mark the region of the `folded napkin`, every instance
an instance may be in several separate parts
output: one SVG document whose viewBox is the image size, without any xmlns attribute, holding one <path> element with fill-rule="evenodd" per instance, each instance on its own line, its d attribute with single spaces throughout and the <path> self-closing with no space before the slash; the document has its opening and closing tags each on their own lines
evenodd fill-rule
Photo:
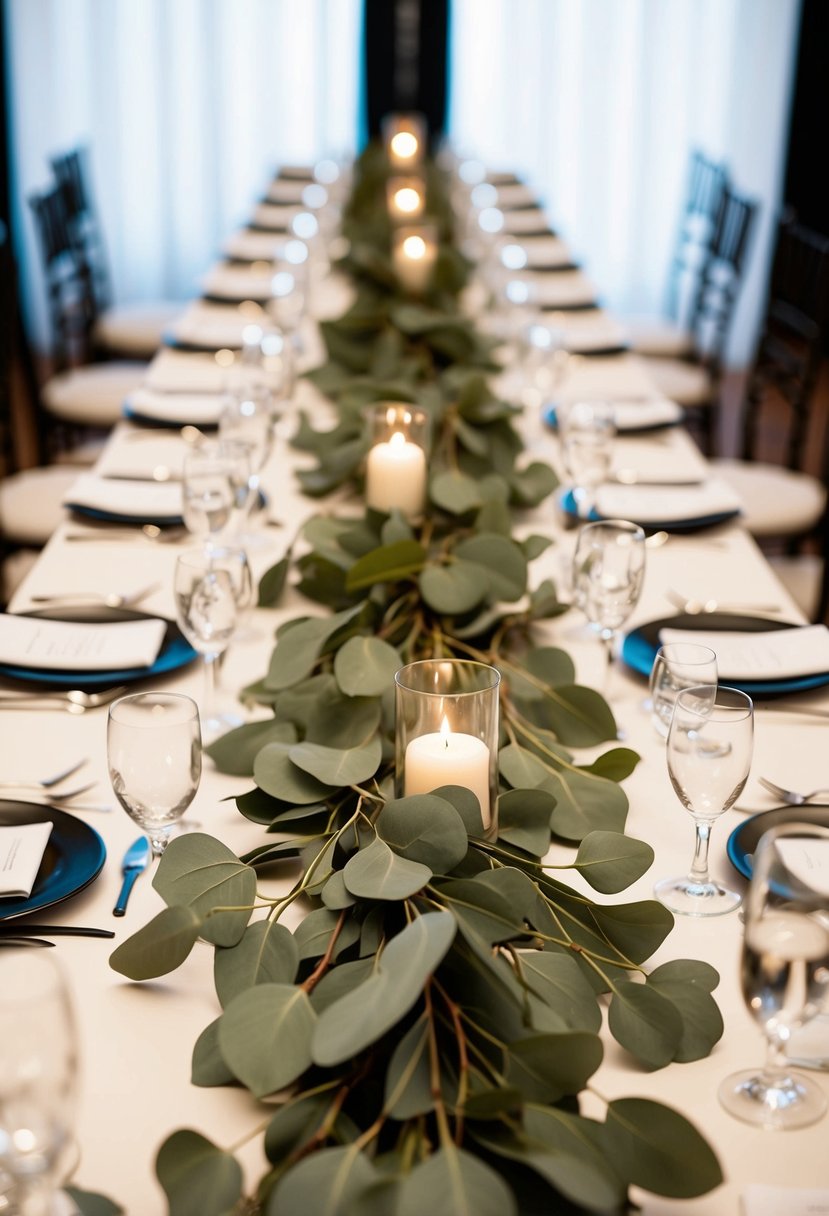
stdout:
<svg viewBox="0 0 829 1216">
<path fill-rule="evenodd" d="M 310 183 L 306 180 L 278 178 L 272 181 L 266 190 L 266 198 L 268 202 L 284 205 L 288 204 L 298 206 L 302 204 L 304 191 Z"/>
<path fill-rule="evenodd" d="M 669 487 L 604 485 L 597 491 L 595 508 L 602 517 L 628 519 L 639 523 L 676 522 L 690 521 L 741 510 L 741 502 L 734 490 L 725 482 L 713 478 L 698 486 Z"/>
<path fill-rule="evenodd" d="M 295 206 L 286 206 L 270 203 L 262 203 L 255 207 L 252 218 L 252 224 L 258 228 L 272 231 L 283 232 L 289 231 L 292 221 L 302 208 Z"/>
<path fill-rule="evenodd" d="M 228 264 L 220 264 L 212 269 L 202 281 L 202 289 L 205 294 L 237 301 L 251 300 L 264 302 L 270 300 L 272 295 L 271 286 L 273 275 L 273 267 L 268 263 L 264 269 L 255 269 L 251 266 L 240 266 Z"/>
<path fill-rule="evenodd" d="M 528 269 L 543 269 L 572 264 L 572 256 L 568 246 L 560 239 L 551 235 L 530 236 L 510 242 L 519 246 L 524 251 L 527 260 L 526 264 Z"/>
<path fill-rule="evenodd" d="M 550 230 L 549 221 L 545 212 L 538 207 L 504 212 L 504 232 L 517 235 L 524 233 L 544 233 Z"/>
<path fill-rule="evenodd" d="M 633 438 L 619 438 L 614 446 L 612 466 L 613 477 L 629 485 L 674 482 L 678 484 L 704 483 L 708 476 L 708 467 L 706 461 L 695 445 L 687 444 L 680 446 L 657 445 Z"/>
<path fill-rule="evenodd" d="M 829 1190 L 764 1186 L 757 1183 L 747 1186 L 742 1196 L 742 1216 L 829 1216 Z"/>
<path fill-rule="evenodd" d="M 683 410 L 675 401 L 664 399 L 644 399 L 637 401 L 614 403 L 614 419 L 617 431 L 635 430 L 664 425 L 678 424 L 683 418 Z"/>
<path fill-rule="evenodd" d="M 573 353 L 584 353 L 588 354 L 592 351 L 617 348 L 625 345 L 625 337 L 623 329 L 615 320 L 601 309 L 588 309 L 581 311 L 557 313 L 549 310 L 545 313 L 544 322 L 559 332 L 564 348 Z"/>
<path fill-rule="evenodd" d="M 564 308 L 593 303 L 596 298 L 596 289 L 589 279 L 580 270 L 546 273 L 540 272 L 532 277 L 532 300 L 538 306 L 545 309 Z"/>
<path fill-rule="evenodd" d="M 32 890 L 52 828 L 52 822 L 45 822 L 0 827 L 0 898 L 28 898 Z"/>
<path fill-rule="evenodd" d="M 262 232 L 243 229 L 231 235 L 225 243 L 223 250 L 225 256 L 246 261 L 271 261 L 281 256 L 287 238 L 268 232 Z"/>
<path fill-rule="evenodd" d="M 497 208 L 504 210 L 529 207 L 538 208 L 536 192 L 523 183 L 506 183 L 496 186 L 497 198 Z"/>
<path fill-rule="evenodd" d="M 137 522 L 161 519 L 180 519 L 182 514 L 182 492 L 180 484 L 166 484 L 153 482 L 109 480 L 91 473 L 83 474 L 71 485 L 64 498 L 64 505 L 70 508 L 82 508 L 132 518 Z"/>
<path fill-rule="evenodd" d="M 131 442 L 127 436 L 117 437 L 107 446 L 96 468 L 100 477 L 129 477 L 161 482 L 180 479 L 183 472 L 184 457 L 188 449 L 179 436 L 159 431 L 141 432 L 141 440 Z"/>
<path fill-rule="evenodd" d="M 251 316 L 237 305 L 230 305 L 195 302 L 168 328 L 167 335 L 172 341 L 215 351 L 222 348 L 239 349 L 243 346 L 243 330 L 252 323 L 262 325 L 268 322 L 266 314 L 257 304 L 251 308 Z"/>
<path fill-rule="evenodd" d="M 155 392 L 170 393 L 220 393 L 224 391 L 227 374 L 226 368 L 217 363 L 214 357 L 204 354 L 162 349 L 153 357 L 144 379 L 143 387 Z"/>
<path fill-rule="evenodd" d="M 2 614 L 0 618 L 0 662 L 28 668 L 72 672 L 110 671 L 125 668 L 149 667 L 160 652 L 167 624 L 161 619 L 91 623 L 68 622 L 33 616 Z"/>
<path fill-rule="evenodd" d="M 139 389 L 129 395 L 126 401 L 127 412 L 150 419 L 177 425 L 217 426 L 223 403 L 223 397 L 217 393 L 156 392 L 149 389 Z"/>
<path fill-rule="evenodd" d="M 717 655 L 718 674 L 721 679 L 786 679 L 806 676 L 829 671 L 829 629 L 824 625 L 807 626 L 753 633 L 707 630 L 684 630 L 667 627 L 660 630 L 660 643 L 691 642 L 711 648 Z"/>
<path fill-rule="evenodd" d="M 601 399 L 610 400 L 615 404 L 634 403 L 638 405 L 654 398 L 653 382 L 642 358 L 628 353 L 621 353 L 610 358 L 574 360 L 567 366 L 565 380 L 556 390 L 556 397 L 565 401 Z M 549 319 L 545 314 L 545 321 Z"/>
</svg>

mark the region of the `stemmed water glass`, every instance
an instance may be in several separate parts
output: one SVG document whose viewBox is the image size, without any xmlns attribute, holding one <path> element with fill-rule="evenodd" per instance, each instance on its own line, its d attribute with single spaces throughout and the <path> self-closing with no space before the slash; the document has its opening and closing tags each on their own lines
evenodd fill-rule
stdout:
<svg viewBox="0 0 829 1216">
<path fill-rule="evenodd" d="M 556 409 L 557 426 L 563 464 L 571 485 L 577 513 L 581 518 L 588 518 L 594 505 L 596 490 L 607 478 L 611 469 L 616 431 L 613 407 L 608 401 L 575 401 L 561 404 Z"/>
<path fill-rule="evenodd" d="M 202 538 L 206 545 L 214 542 L 228 526 L 236 505 L 236 492 L 233 482 L 233 463 L 226 452 L 222 452 L 216 442 L 209 441 L 199 445 L 185 456 L 183 468 L 182 505 L 185 526 L 196 537 Z"/>
<path fill-rule="evenodd" d="M 695 851 L 688 876 L 662 880 L 653 888 L 657 898 L 675 913 L 702 916 L 720 915 L 734 910 L 741 902 L 740 894 L 710 878 L 708 864 L 709 841 L 713 822 L 737 800 L 745 785 L 751 765 L 753 745 L 753 705 L 750 697 L 740 690 L 722 686 L 713 691 L 710 684 L 684 689 L 677 695 L 667 739 L 667 763 L 670 780 L 681 803 L 695 820 Z"/>
<path fill-rule="evenodd" d="M 1 1209 L 24 1216 L 50 1216 L 60 1210 L 56 1191 L 69 1164 L 66 1153 L 72 1142 L 78 1066 L 77 1032 L 71 1000 L 63 971 L 49 951 L 10 948 L 3 951 L 0 966 L 0 1180 L 12 1183 L 0 1196 L 11 1206 Z"/>
<path fill-rule="evenodd" d="M 229 644 L 237 622 L 239 597 L 241 588 L 239 550 L 225 549 L 208 550 L 195 549 L 183 552 L 176 559 L 174 578 L 174 593 L 177 623 L 192 646 L 203 656 L 204 688 L 201 706 L 203 731 L 206 737 L 212 737 L 224 729 L 241 721 L 239 715 L 219 711 L 216 704 L 217 690 L 217 660 Z"/>
<path fill-rule="evenodd" d="M 650 675 L 650 690 L 651 716 L 655 731 L 663 740 L 667 738 L 676 699 L 679 692 L 686 688 L 710 686 L 712 704 L 718 681 L 717 655 L 711 648 L 699 644 L 680 642 L 665 644 L 657 650 Z"/>
<path fill-rule="evenodd" d="M 260 473 L 272 450 L 274 427 L 273 401 L 271 391 L 263 377 L 243 377 L 228 389 L 219 420 L 219 433 L 221 442 L 242 445 L 247 449 L 249 463 L 247 513 L 249 518 L 260 498 Z M 255 538 L 249 533 L 244 533 L 245 543 L 250 543 Z"/>
<path fill-rule="evenodd" d="M 741 963 L 741 987 L 746 1006 L 768 1040 L 765 1067 L 737 1072 L 724 1079 L 717 1093 L 724 1108 L 740 1119 L 771 1130 L 801 1127 L 819 1120 L 828 1106 L 821 1087 L 790 1067 L 784 1052 L 792 1034 L 827 1007 L 829 992 L 829 827 L 790 821 L 764 833 L 753 856 L 752 875 L 745 907 L 745 926 Z"/>
<path fill-rule="evenodd" d="M 604 644 L 607 658 L 605 690 L 608 682 L 619 629 L 636 606 L 641 592 L 646 561 L 645 532 L 637 525 L 625 520 L 608 520 L 585 525 L 579 534 L 573 558 L 573 589 L 575 600 Z"/>
<path fill-rule="evenodd" d="M 192 699 L 181 694 L 146 692 L 122 697 L 109 707 L 107 734 L 108 766 L 113 789 L 122 807 L 148 836 L 154 857 L 160 857 L 166 847 L 173 829 L 195 796 L 199 786 L 202 764 L 201 733 L 198 707 Z"/>
</svg>

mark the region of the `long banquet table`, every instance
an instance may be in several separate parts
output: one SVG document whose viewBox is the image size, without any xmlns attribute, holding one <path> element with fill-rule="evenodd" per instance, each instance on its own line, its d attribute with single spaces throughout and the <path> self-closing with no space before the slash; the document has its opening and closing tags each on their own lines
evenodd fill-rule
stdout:
<svg viewBox="0 0 829 1216">
<path fill-rule="evenodd" d="M 137 830 L 112 798 L 105 760 L 106 710 L 71 713 L 3 710 L 3 775 L 23 780 L 86 756 L 98 787 L 86 797 L 113 805 L 110 813 L 89 811 L 84 816 L 105 839 L 108 857 L 101 875 L 91 886 L 49 912 L 50 922 L 112 927 L 115 942 L 61 937 L 57 951 L 70 979 L 78 1016 L 82 1061 L 76 1184 L 112 1195 L 132 1216 L 149 1216 L 166 1208 L 153 1168 L 158 1146 L 173 1129 L 190 1127 L 225 1146 L 235 1145 L 262 1123 L 262 1110 L 242 1088 L 196 1088 L 190 1084 L 191 1045 L 218 1010 L 212 982 L 212 949 L 198 945 L 182 968 L 157 982 L 131 985 L 108 966 L 110 950 L 145 923 L 163 906 L 147 874 L 136 883 L 125 919 L 113 919 L 112 908 L 121 882 L 120 859 Z M 647 1216 L 737 1216 L 748 1184 L 829 1188 L 828 1118 L 803 1130 L 769 1134 L 736 1121 L 717 1104 L 716 1086 L 733 1069 L 761 1063 L 765 1045 L 742 1000 L 737 979 L 742 921 L 734 914 L 709 919 L 681 918 L 652 962 L 682 957 L 705 959 L 722 977 L 715 995 L 725 1018 L 725 1033 L 708 1058 L 650 1073 L 635 1067 L 607 1033 L 605 1059 L 590 1087 L 606 1099 L 639 1094 L 676 1106 L 696 1123 L 720 1156 L 726 1180 L 714 1193 L 684 1203 L 639 1194 Z M 667 590 L 755 606 L 779 605 L 774 618 L 800 622 L 799 612 L 739 521 L 696 533 L 671 535 L 666 544 L 649 550 L 644 589 L 631 626 L 672 612 Z M 623 898 L 650 898 L 655 879 L 685 872 L 691 858 L 693 826 L 669 785 L 663 743 L 656 738 L 644 705 L 645 681 L 618 664 L 609 695 L 626 743 L 643 758 L 624 786 L 631 804 L 626 830 L 654 847 L 655 863 Z M 172 571 L 179 545 L 105 536 L 83 544 L 68 538 L 84 526 L 67 518 L 15 595 L 9 610 L 26 611 L 36 596 L 58 592 L 128 590 L 156 582 L 159 588 L 140 607 L 173 618 Z M 760 809 L 775 804 L 756 781 L 761 774 L 805 790 L 825 783 L 826 720 L 787 713 L 788 702 L 757 708 L 754 767 L 739 804 Z M 288 447 L 291 418 L 285 418 L 263 477 L 273 520 L 249 555 L 257 576 L 282 556 L 302 521 L 316 512 L 360 507 L 346 492 L 319 503 L 303 497 L 292 474 L 308 460 Z M 197 798 L 188 814 L 240 854 L 262 842 L 262 829 L 239 815 L 233 801 L 251 782 L 216 772 L 207 760 Z M 277 624 L 307 605 L 291 590 L 278 609 L 256 609 L 245 632 L 231 647 L 221 675 L 225 690 L 237 689 L 264 675 Z M 568 388 L 575 394 L 600 385 L 619 397 L 648 390 L 647 369 L 633 354 L 577 361 Z M 545 626 L 545 636 L 571 653 L 581 682 L 600 686 L 603 675 L 602 649 L 575 609 Z M 547 532 L 557 543 L 532 565 L 532 579 L 561 578 L 573 540 L 550 499 L 520 521 L 528 532 Z M 637 445 L 691 460 L 696 450 L 681 426 L 651 436 L 618 440 L 620 450 L 635 453 Z M 725 856 L 726 838 L 745 816 L 733 808 L 714 826 L 711 855 L 713 874 L 744 886 Z M 529 455 L 558 465 L 557 440 L 531 409 L 522 422 Z M 115 429 L 100 463 L 111 468 L 141 446 L 136 426 L 126 420 Z M 333 416 L 330 406 L 307 381 L 300 381 L 291 410 L 306 408 L 320 421 Z M 164 688 L 201 696 L 201 672 L 196 663 L 163 679 Z M 337 315 L 348 289 L 333 279 L 317 292 L 315 312 Z M 238 1150 L 252 1181 L 266 1168 L 257 1139 Z M 801 694 L 796 704 L 829 710 L 829 693 Z M 183 440 L 158 431 L 146 444 L 182 445 Z M 309 329 L 307 363 L 322 355 L 318 340 Z M 585 1113 L 604 1108 L 587 1092 Z M 813 1072 L 829 1095 L 829 1073 Z"/>
</svg>

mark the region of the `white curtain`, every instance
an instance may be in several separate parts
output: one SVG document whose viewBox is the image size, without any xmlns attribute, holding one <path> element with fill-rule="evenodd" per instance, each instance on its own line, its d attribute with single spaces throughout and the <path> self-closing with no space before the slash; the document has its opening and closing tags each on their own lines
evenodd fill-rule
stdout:
<svg viewBox="0 0 829 1216">
<path fill-rule="evenodd" d="M 244 221 L 279 163 L 309 164 L 319 157 L 354 153 L 357 134 L 362 0 L 8 0 L 7 8 L 14 203 L 29 329 L 39 346 L 47 340 L 42 272 L 26 197 L 50 182 L 49 156 L 83 142 L 90 148 L 95 197 L 105 234 L 116 299 L 186 298 L 197 293 L 199 279 L 216 255 L 222 238 Z"/>
<path fill-rule="evenodd" d="M 728 163 L 735 187 L 761 204 L 728 354 L 737 367 L 750 359 L 763 306 L 770 245 L 780 204 L 801 0 L 452 0 L 450 132 L 455 147 L 498 168 L 518 170 L 543 198 L 555 228 L 564 236 L 600 288 L 603 301 L 616 310 L 659 310 L 684 190 L 691 147 Z"/>
</svg>

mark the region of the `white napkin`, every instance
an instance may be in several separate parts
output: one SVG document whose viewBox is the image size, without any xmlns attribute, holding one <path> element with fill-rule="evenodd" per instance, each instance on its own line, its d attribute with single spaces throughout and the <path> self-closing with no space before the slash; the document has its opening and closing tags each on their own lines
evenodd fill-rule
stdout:
<svg viewBox="0 0 829 1216">
<path fill-rule="evenodd" d="M 261 228 L 282 232 L 289 231 L 291 223 L 302 208 L 297 206 L 287 206 L 270 203 L 262 203 L 255 207 L 252 218 L 252 222 Z"/>
<path fill-rule="evenodd" d="M 161 619 L 92 623 L 66 622 L 31 616 L 1 614 L 0 619 L 0 662 L 36 669 L 91 672 L 150 666 L 156 659 L 165 635 L 166 623 Z"/>
<path fill-rule="evenodd" d="M 829 1190 L 764 1186 L 757 1183 L 747 1186 L 742 1196 L 742 1208 L 743 1216 L 829 1216 Z"/>
<path fill-rule="evenodd" d="M 645 365 L 646 361 L 640 357 L 629 353 L 621 353 L 606 359 L 575 358 L 567 365 L 564 382 L 556 389 L 556 397 L 562 400 L 598 399 L 609 400 L 617 404 L 635 404 L 640 407 L 643 402 L 654 399 L 653 380 Z"/>
<path fill-rule="evenodd" d="M 178 393 L 223 393 L 228 369 L 217 362 L 214 357 L 205 354 L 161 349 L 153 358 L 144 379 L 143 387 L 157 392 Z"/>
<path fill-rule="evenodd" d="M 593 350 L 624 346 L 625 342 L 624 332 L 619 324 L 603 310 L 596 309 L 574 312 L 563 312 L 547 311 L 544 318 L 545 324 L 550 325 L 560 332 L 565 349 L 573 353 L 588 353 Z"/>
<path fill-rule="evenodd" d="M 562 240 L 554 236 L 544 235 L 540 236 L 531 236 L 511 242 L 520 245 L 526 255 L 528 268 L 557 266 L 571 263 L 573 259 L 570 249 Z"/>
<path fill-rule="evenodd" d="M 181 479 L 187 446 L 177 434 L 167 434 L 163 431 L 139 431 L 140 439 L 130 439 L 136 432 L 129 432 L 108 444 L 96 468 L 100 477 L 132 477 L 161 482 Z"/>
<path fill-rule="evenodd" d="M 740 499 L 729 484 L 713 478 L 699 486 L 668 487 L 603 485 L 596 494 L 596 507 L 599 514 L 606 518 L 621 518 L 643 523 L 688 521 L 739 510 L 741 506 Z"/>
<path fill-rule="evenodd" d="M 633 430 L 662 425 L 676 425 L 682 420 L 683 410 L 677 403 L 668 399 L 644 399 L 636 402 L 614 402 L 614 420 L 618 431 Z"/>
<path fill-rule="evenodd" d="M 717 655 L 718 672 L 721 679 L 785 679 L 815 674 L 829 671 L 829 629 L 822 624 L 788 629 L 750 633 L 663 628 L 660 632 L 660 642 L 664 644 L 672 642 L 690 642 L 710 647 Z"/>
<path fill-rule="evenodd" d="M 533 276 L 532 287 L 532 301 L 541 308 L 561 308 L 569 306 L 594 303 L 597 294 L 594 285 L 580 270 L 545 273 L 541 272 Z"/>
<path fill-rule="evenodd" d="M 309 185 L 309 181 L 278 178 L 272 181 L 268 187 L 266 193 L 267 201 L 278 204 L 301 205 L 303 192 Z"/>
<path fill-rule="evenodd" d="M 0 826 L 0 898 L 28 898 L 31 893 L 52 828 L 50 820 L 41 823 Z"/>
<path fill-rule="evenodd" d="M 615 444 L 612 463 L 612 471 L 615 478 L 629 485 L 673 482 L 680 483 L 703 483 L 708 475 L 708 466 L 703 456 L 694 445 L 687 444 L 681 448 L 655 444 L 633 438 L 619 438 Z"/>
<path fill-rule="evenodd" d="M 237 305 L 230 305 L 195 302 L 167 329 L 171 339 L 216 351 L 221 348 L 240 349 L 243 344 L 243 330 L 251 323 L 263 325 L 268 322 L 267 314 L 257 304 L 242 309 Z"/>
<path fill-rule="evenodd" d="M 498 208 L 505 210 L 533 205 L 537 206 L 537 197 L 535 191 L 523 183 L 511 183 L 496 186 Z"/>
<path fill-rule="evenodd" d="M 256 260 L 271 261 L 281 256 L 286 240 L 285 236 L 281 236 L 270 233 L 242 229 L 231 235 L 225 243 L 223 250 L 226 256 L 246 260 Z"/>
<path fill-rule="evenodd" d="M 64 505 L 68 507 L 81 507 L 134 518 L 137 522 L 162 518 L 182 517 L 182 487 L 178 484 L 109 480 L 90 473 L 81 475 L 65 494 Z"/>
<path fill-rule="evenodd" d="M 220 264 L 213 268 L 202 281 L 202 288 L 205 293 L 225 299 L 242 301 L 246 300 L 263 301 L 270 300 L 273 269 L 269 263 L 263 271 L 246 266 L 226 265 Z"/>
<path fill-rule="evenodd" d="M 525 210 L 509 211 L 504 212 L 504 232 L 519 235 L 523 233 L 537 233 L 550 228 L 550 224 L 546 214 L 541 208 L 530 208 Z"/>
<path fill-rule="evenodd" d="M 140 389 L 129 395 L 126 401 L 127 408 L 135 413 L 150 419 L 182 425 L 208 426 L 217 424 L 223 403 L 223 397 L 217 393 L 196 393 L 174 392 L 170 393 L 158 392 L 147 389 Z"/>
<path fill-rule="evenodd" d="M 790 873 L 794 875 L 808 887 L 824 896 L 829 896 L 829 840 L 813 838 L 802 839 L 781 837 L 777 843 L 777 849 Z M 825 939 L 829 947 L 829 935 Z"/>
</svg>

